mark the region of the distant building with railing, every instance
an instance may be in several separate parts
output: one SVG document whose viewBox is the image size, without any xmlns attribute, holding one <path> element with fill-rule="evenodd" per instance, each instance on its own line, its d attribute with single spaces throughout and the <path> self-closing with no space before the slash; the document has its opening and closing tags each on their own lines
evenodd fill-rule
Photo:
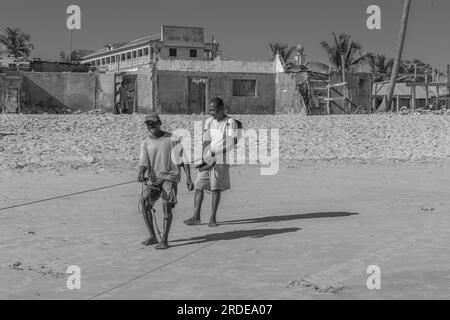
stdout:
<svg viewBox="0 0 450 320">
<path fill-rule="evenodd" d="M 139 67 L 149 66 L 158 59 L 206 60 L 213 60 L 218 54 L 218 45 L 213 38 L 211 42 L 205 42 L 204 28 L 162 26 L 160 33 L 127 42 L 106 45 L 104 49 L 99 50 L 83 57 L 81 63 L 88 64 L 92 67 L 96 67 L 100 71 L 112 72 L 133 71 Z"/>
</svg>

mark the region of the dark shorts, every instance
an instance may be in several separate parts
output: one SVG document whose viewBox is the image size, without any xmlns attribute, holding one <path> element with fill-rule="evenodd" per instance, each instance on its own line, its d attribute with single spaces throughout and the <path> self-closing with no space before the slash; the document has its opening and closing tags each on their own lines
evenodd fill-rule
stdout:
<svg viewBox="0 0 450 320">
<path fill-rule="evenodd" d="M 177 203 L 177 183 L 171 181 L 165 180 L 161 184 L 157 185 L 149 185 L 144 192 L 144 201 L 148 201 L 152 208 L 153 208 L 156 202 L 160 199 L 162 200 L 163 204 L 167 204 L 171 206 L 171 209 L 175 207 Z"/>
</svg>

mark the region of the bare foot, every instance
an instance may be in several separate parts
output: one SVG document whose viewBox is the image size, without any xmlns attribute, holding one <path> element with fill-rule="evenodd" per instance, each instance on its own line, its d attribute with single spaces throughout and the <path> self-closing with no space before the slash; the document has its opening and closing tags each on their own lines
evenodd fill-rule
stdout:
<svg viewBox="0 0 450 320">
<path fill-rule="evenodd" d="M 202 224 L 201 223 L 201 220 L 197 219 L 196 220 L 193 216 L 192 218 L 185 220 L 184 223 L 189 226 L 193 226 Z"/>
<path fill-rule="evenodd" d="M 150 246 L 158 243 L 157 239 L 153 237 L 152 237 L 147 240 L 141 243 L 145 246 Z"/>
<path fill-rule="evenodd" d="M 166 242 L 162 242 L 155 246 L 155 249 L 160 250 L 165 250 L 169 248 L 170 247 L 168 243 Z"/>
</svg>

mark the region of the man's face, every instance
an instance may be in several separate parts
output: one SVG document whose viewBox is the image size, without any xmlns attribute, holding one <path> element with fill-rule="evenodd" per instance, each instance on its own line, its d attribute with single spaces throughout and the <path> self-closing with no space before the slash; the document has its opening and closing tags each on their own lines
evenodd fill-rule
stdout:
<svg viewBox="0 0 450 320">
<path fill-rule="evenodd" d="M 154 135 L 160 132 L 160 128 L 161 124 L 159 122 L 149 121 L 145 123 L 147 124 L 146 125 L 147 129 L 151 135 Z"/>
<path fill-rule="evenodd" d="M 222 108 L 218 108 L 216 104 L 214 103 L 210 103 L 209 109 L 209 113 L 213 118 L 217 120 L 217 119 L 221 118 L 222 115 L 223 117 L 224 112 Z"/>
</svg>

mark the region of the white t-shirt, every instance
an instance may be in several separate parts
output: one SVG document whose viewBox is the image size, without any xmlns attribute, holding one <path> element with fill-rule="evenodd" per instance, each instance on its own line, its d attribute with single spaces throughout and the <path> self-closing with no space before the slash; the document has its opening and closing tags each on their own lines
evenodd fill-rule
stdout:
<svg viewBox="0 0 450 320">
<path fill-rule="evenodd" d="M 219 122 L 212 117 L 206 120 L 204 131 L 204 141 L 211 141 L 211 150 L 217 154 L 219 150 L 225 150 L 229 152 L 234 146 L 234 140 L 237 136 L 238 127 L 236 122 L 231 118 L 227 116 Z"/>
</svg>

